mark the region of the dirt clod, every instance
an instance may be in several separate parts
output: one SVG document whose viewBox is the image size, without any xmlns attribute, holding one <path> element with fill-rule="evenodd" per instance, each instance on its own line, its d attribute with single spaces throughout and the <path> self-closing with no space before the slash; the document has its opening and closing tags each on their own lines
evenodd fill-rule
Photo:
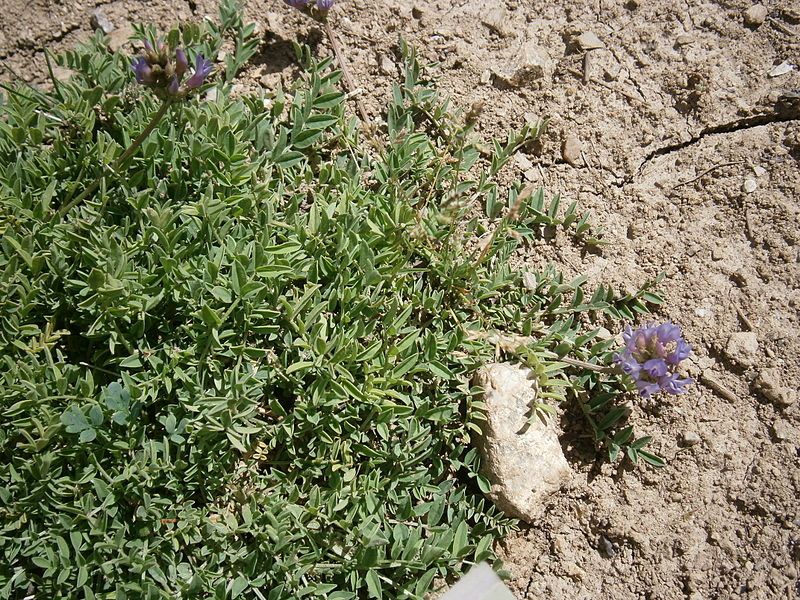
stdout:
<svg viewBox="0 0 800 600">
<path fill-rule="evenodd" d="M 725 353 L 727 357 L 742 367 L 752 367 L 757 363 L 759 351 L 758 339 L 755 333 L 751 332 L 738 332 L 730 335 L 725 348 Z"/>
<path fill-rule="evenodd" d="M 754 28 L 756 28 L 763 24 L 769 13 L 768 9 L 764 6 L 760 4 L 756 4 L 748 8 L 744 13 L 743 18 L 745 25 Z"/>
<path fill-rule="evenodd" d="M 562 151 L 561 149 L 562 158 L 568 163 L 574 167 L 579 166 L 581 159 L 582 145 L 580 139 L 576 136 L 572 134 L 568 134 L 565 138 L 562 144 Z"/>
</svg>

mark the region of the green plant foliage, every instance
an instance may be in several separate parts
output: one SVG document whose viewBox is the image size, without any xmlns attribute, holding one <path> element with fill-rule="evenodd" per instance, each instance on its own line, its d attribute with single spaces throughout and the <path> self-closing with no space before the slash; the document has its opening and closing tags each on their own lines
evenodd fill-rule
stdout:
<svg viewBox="0 0 800 600">
<path fill-rule="evenodd" d="M 441 99 L 412 52 L 405 48 L 407 80 L 396 86 L 388 111 L 388 145 L 380 157 L 361 138 L 329 61 L 315 62 L 300 48 L 307 72 L 290 95 L 276 89 L 261 96 L 230 99 L 222 82 L 217 101 L 193 100 L 174 106 L 139 150 L 62 219 L 57 212 L 110 165 L 146 125 L 158 102 L 133 84 L 127 58 L 109 52 L 99 36 L 62 59 L 77 75 L 47 96 L 25 89 L 5 95 L 0 110 L 0 520 L 0 596 L 115 598 L 422 598 L 435 578 L 452 576 L 476 561 L 495 560 L 491 544 L 515 525 L 483 498 L 479 458 L 470 443 L 484 416 L 471 374 L 498 351 L 485 332 L 500 331 L 536 339 L 518 352 L 539 372 L 543 398 L 562 399 L 565 389 L 609 389 L 605 404 L 586 408 L 595 420 L 613 416 L 615 382 L 591 378 L 569 383 L 559 358 L 567 352 L 605 365 L 610 347 L 582 324 L 580 314 L 605 312 L 616 318 L 645 308 L 642 297 L 616 299 L 604 288 L 586 301 L 581 280 L 565 283 L 554 268 L 537 274 L 532 286 L 506 264 L 517 247 L 549 225 L 585 235 L 573 206 L 560 215 L 557 198 L 547 202 L 541 190 L 519 203 L 520 190 L 501 191 L 493 178 L 516 149 L 538 135 L 541 125 L 532 125 L 496 144 L 485 161 L 464 122 Z M 184 40 L 216 48 L 229 28 L 243 53 L 230 59 L 226 79 L 250 57 L 252 30 L 223 10 L 222 28 L 184 31 Z M 475 240 L 498 227 L 482 260 Z M 629 447 L 647 461 L 641 439 Z M 486 207 L 489 220 L 476 216 L 475 206 Z"/>
</svg>

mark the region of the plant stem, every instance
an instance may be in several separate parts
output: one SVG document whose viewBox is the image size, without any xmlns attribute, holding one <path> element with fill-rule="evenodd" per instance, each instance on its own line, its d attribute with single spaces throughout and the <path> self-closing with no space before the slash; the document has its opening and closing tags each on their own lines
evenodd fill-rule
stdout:
<svg viewBox="0 0 800 600">
<path fill-rule="evenodd" d="M 370 135 L 374 133 L 374 128 L 363 104 L 357 95 L 358 87 L 351 73 L 342 47 L 335 33 L 327 19 L 323 23 L 324 28 L 340 68 L 347 87 L 352 95 L 361 118 Z"/>
<path fill-rule="evenodd" d="M 155 128 L 166 113 L 173 102 L 173 98 L 167 98 L 162 103 L 158 110 L 153 116 L 148 124 L 140 134 L 136 137 L 128 148 L 111 164 L 110 168 L 113 172 L 126 160 L 131 157 Z M 63 218 L 68 212 L 96 190 L 105 176 L 104 172 L 88 187 L 79 195 L 59 210 L 58 217 Z"/>
<path fill-rule="evenodd" d="M 558 361 L 574 366 L 597 372 L 609 374 L 616 373 L 616 368 L 612 366 L 603 366 L 564 356 L 558 359 Z"/>
</svg>

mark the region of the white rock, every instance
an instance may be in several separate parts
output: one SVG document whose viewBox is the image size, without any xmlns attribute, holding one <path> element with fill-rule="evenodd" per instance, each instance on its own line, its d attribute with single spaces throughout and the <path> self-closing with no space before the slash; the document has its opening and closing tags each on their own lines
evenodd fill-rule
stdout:
<svg viewBox="0 0 800 600">
<path fill-rule="evenodd" d="M 693 431 L 687 431 L 683 433 L 682 438 L 683 445 L 689 447 L 698 444 L 702 441 L 700 435 Z"/>
<path fill-rule="evenodd" d="M 760 4 L 755 4 L 749 8 L 744 12 L 743 19 L 745 24 L 754 28 L 760 26 L 765 20 L 769 12 L 767 8 Z"/>
<path fill-rule="evenodd" d="M 490 9 L 481 17 L 481 21 L 486 27 L 503 37 L 512 37 L 514 34 L 514 28 L 508 12 L 499 6 Z"/>
<path fill-rule="evenodd" d="M 397 74 L 396 66 L 393 60 L 389 56 L 385 54 L 381 54 L 379 58 L 380 71 L 385 75 L 389 76 L 393 76 Z"/>
<path fill-rule="evenodd" d="M 529 425 L 527 421 L 537 398 L 536 382 L 530 379 L 531 369 L 512 364 L 499 363 L 486 365 L 476 375 L 476 382 L 485 389 L 484 400 L 487 407 L 487 421 L 483 425 L 483 435 L 478 438 L 477 445 L 482 455 L 483 473 L 493 485 L 488 497 L 506 514 L 531 522 L 540 516 L 544 500 L 559 489 L 572 475 L 552 424 L 546 424 L 536 417 Z"/>
<path fill-rule="evenodd" d="M 762 370 L 755 382 L 756 387 L 766 399 L 780 406 L 790 406 L 795 400 L 793 391 L 783 385 L 780 369 L 774 367 Z"/>
<path fill-rule="evenodd" d="M 773 78 L 782 76 L 787 74 L 794 70 L 795 67 L 796 66 L 786 61 L 785 61 L 778 65 L 768 72 L 768 76 Z"/>
<path fill-rule="evenodd" d="M 514 155 L 514 159 L 518 167 L 523 171 L 529 170 L 533 168 L 533 164 L 522 152 L 518 152 Z"/>
<path fill-rule="evenodd" d="M 115 28 L 111 21 L 101 9 L 97 8 L 90 12 L 90 25 L 94 30 L 101 29 L 106 34 L 111 33 Z"/>
<path fill-rule="evenodd" d="M 573 134 L 568 134 L 565 139 L 562 145 L 562 158 L 568 163 L 573 166 L 577 166 L 580 164 L 582 147 L 580 139 Z"/>
<path fill-rule="evenodd" d="M 781 441 L 792 440 L 797 441 L 798 438 L 796 429 L 787 421 L 782 419 L 777 419 L 773 424 L 773 432 L 776 438 Z"/>
<path fill-rule="evenodd" d="M 605 44 L 599 39 L 597 35 L 590 31 L 586 31 L 576 38 L 576 42 L 581 49 L 585 51 L 596 49 L 601 49 L 605 47 Z"/>
<path fill-rule="evenodd" d="M 525 42 L 507 59 L 495 66 L 492 70 L 496 80 L 509 87 L 519 87 L 540 79 L 548 78 L 552 75 L 554 67 L 547 50 L 531 42 Z"/>
<path fill-rule="evenodd" d="M 467 599 L 480 600 L 514 600 L 514 596 L 489 565 L 484 562 L 475 566 L 438 600 L 463 600 Z"/>
<path fill-rule="evenodd" d="M 730 359 L 744 367 L 752 367 L 757 363 L 759 348 L 757 337 L 754 332 L 737 332 L 730 335 L 726 344 L 725 353 Z"/>
<path fill-rule="evenodd" d="M 758 177 L 762 177 L 767 174 L 767 169 L 761 166 L 757 165 L 753 167 L 754 174 Z"/>
<path fill-rule="evenodd" d="M 756 180 L 751 178 L 746 178 L 743 184 L 743 191 L 747 193 L 753 193 L 758 187 Z"/>
</svg>

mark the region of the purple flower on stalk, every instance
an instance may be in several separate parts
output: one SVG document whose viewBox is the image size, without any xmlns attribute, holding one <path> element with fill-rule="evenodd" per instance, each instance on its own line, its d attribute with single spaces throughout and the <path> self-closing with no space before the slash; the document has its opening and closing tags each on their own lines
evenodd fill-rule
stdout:
<svg viewBox="0 0 800 600">
<path fill-rule="evenodd" d="M 140 84 L 144 84 L 144 85 L 153 83 L 153 75 L 151 66 L 145 58 L 140 57 L 133 61 L 131 65 L 135 75 L 136 81 Z"/>
<path fill-rule="evenodd" d="M 179 81 L 188 70 L 188 61 L 185 52 L 180 48 L 176 50 L 175 71 Z"/>
<path fill-rule="evenodd" d="M 316 5 L 317 9 L 323 12 L 328 12 L 333 6 L 336 0 L 316 0 Z"/>
<path fill-rule="evenodd" d="M 686 386 L 693 381 L 687 378 L 681 378 L 676 371 L 679 363 L 690 355 L 692 347 L 682 338 L 680 326 L 670 323 L 646 326 L 633 330 L 629 325 L 623 333 L 625 348 L 614 356 L 614 361 L 620 370 L 633 380 L 641 396 L 646 398 L 661 391 L 671 394 L 683 394 L 686 390 Z"/>
<path fill-rule="evenodd" d="M 194 89 L 199 87 L 204 81 L 207 76 L 213 71 L 213 67 L 212 63 L 204 58 L 202 54 L 198 54 L 195 61 L 194 72 L 192 76 L 185 83 L 187 89 Z"/>
</svg>

